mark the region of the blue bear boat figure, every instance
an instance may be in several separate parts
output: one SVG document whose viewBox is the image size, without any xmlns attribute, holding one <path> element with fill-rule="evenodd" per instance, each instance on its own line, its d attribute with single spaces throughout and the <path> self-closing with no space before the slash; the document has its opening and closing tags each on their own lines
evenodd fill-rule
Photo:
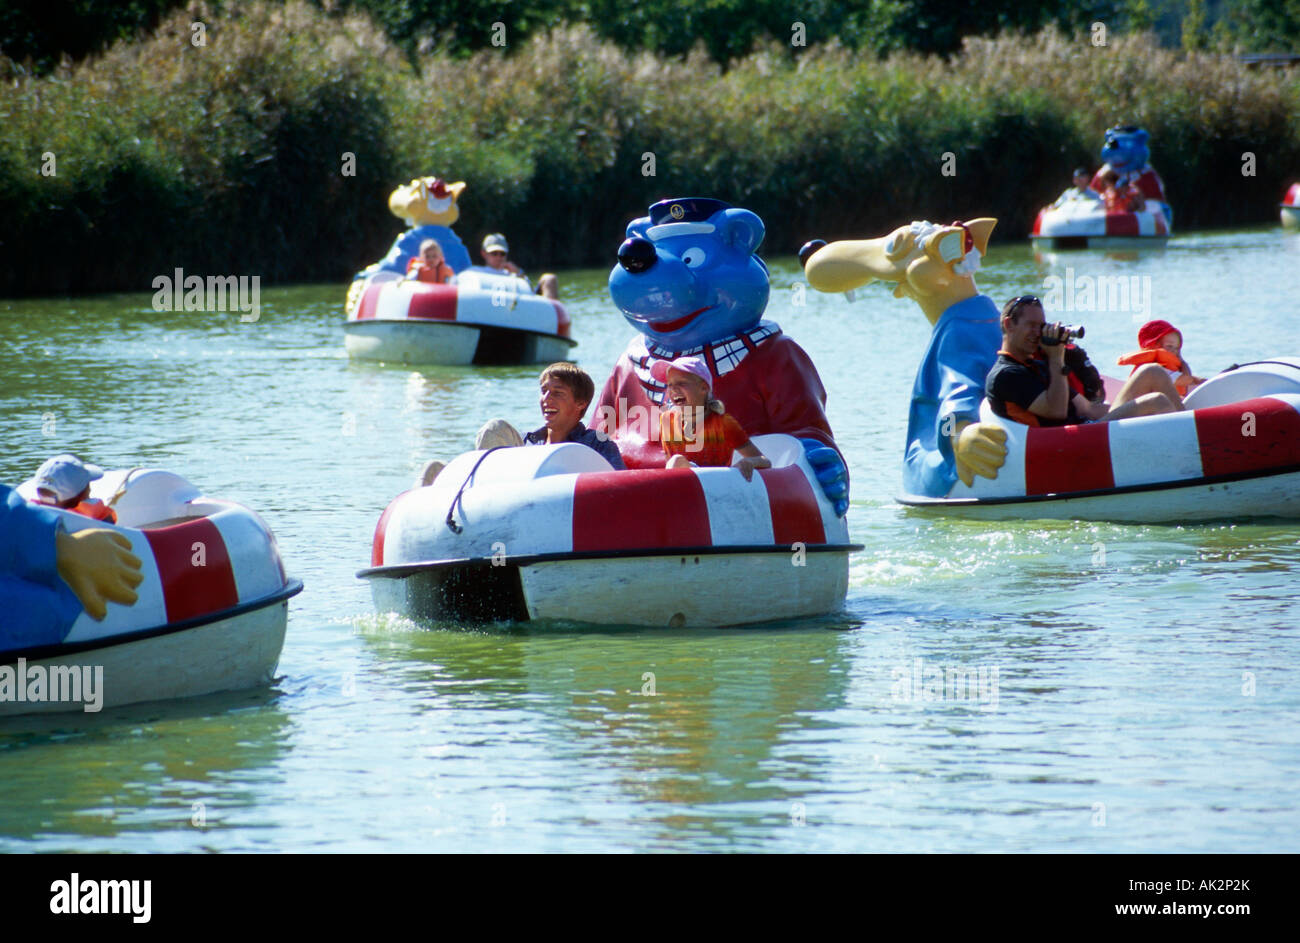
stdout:
<svg viewBox="0 0 1300 943">
<path fill-rule="evenodd" d="M 827 495 L 842 516 L 848 508 L 848 475 L 825 413 L 826 391 L 809 356 L 774 323 L 761 318 L 771 292 L 767 267 L 755 253 L 766 230 L 757 214 L 711 198 L 676 198 L 653 204 L 648 215 L 631 221 L 609 280 L 611 297 L 637 333 L 617 363 L 596 404 L 593 429 L 608 433 L 618 444 L 629 468 L 662 467 L 666 459 L 653 418 L 663 406 L 664 387 L 650 375 L 653 362 L 698 355 L 710 366 L 715 394 L 750 435 L 785 433 L 800 439 Z"/>
</svg>

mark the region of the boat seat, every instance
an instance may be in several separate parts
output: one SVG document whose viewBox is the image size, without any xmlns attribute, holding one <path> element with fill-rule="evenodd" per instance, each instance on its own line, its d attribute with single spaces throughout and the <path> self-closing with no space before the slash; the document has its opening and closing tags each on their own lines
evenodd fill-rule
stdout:
<svg viewBox="0 0 1300 943">
<path fill-rule="evenodd" d="M 1246 364 L 1208 378 L 1206 382 L 1192 390 L 1183 400 L 1189 410 L 1224 405 L 1258 397 L 1279 394 L 1300 395 L 1300 360 L 1280 357 L 1273 360 Z"/>
<path fill-rule="evenodd" d="M 197 516 L 190 503 L 201 496 L 200 491 L 186 479 L 174 473 L 158 469 L 136 469 L 109 472 L 92 486 L 92 495 L 110 505 L 116 513 L 119 526 L 136 528 L 162 526 L 159 522 L 175 522 Z"/>
</svg>

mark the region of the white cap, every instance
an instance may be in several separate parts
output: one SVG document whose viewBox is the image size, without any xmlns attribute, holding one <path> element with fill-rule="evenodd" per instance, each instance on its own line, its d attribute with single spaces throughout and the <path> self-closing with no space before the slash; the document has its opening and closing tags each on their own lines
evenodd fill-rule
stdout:
<svg viewBox="0 0 1300 943">
<path fill-rule="evenodd" d="M 43 491 L 52 494 L 58 502 L 66 502 L 78 496 L 89 486 L 90 482 L 102 477 L 104 471 L 98 466 L 83 462 L 73 454 L 65 453 L 49 458 L 40 468 L 34 478 L 34 483 L 38 493 Z"/>
<path fill-rule="evenodd" d="M 485 237 L 482 244 L 481 251 L 485 253 L 492 251 L 501 251 L 508 254 L 509 251 L 507 242 L 503 234 L 497 233 L 492 233 Z"/>
</svg>

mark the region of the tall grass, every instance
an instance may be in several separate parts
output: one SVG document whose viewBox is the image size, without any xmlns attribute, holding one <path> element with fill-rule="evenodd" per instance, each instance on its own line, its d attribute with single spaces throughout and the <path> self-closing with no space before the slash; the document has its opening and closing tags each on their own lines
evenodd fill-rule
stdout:
<svg viewBox="0 0 1300 943">
<path fill-rule="evenodd" d="M 790 253 L 806 238 L 877 234 L 912 218 L 1000 217 L 1002 238 L 1024 235 L 1038 206 L 1054 197 L 1077 162 L 1095 165 L 1103 130 L 1116 122 L 1140 123 L 1151 131 L 1154 162 L 1165 178 L 1181 227 L 1270 221 L 1284 180 L 1300 175 L 1300 86 L 1295 72 L 1249 70 L 1227 58 L 1163 51 L 1145 36 L 1111 37 L 1107 48 L 1054 32 L 971 41 L 950 61 L 902 53 L 881 61 L 831 44 L 800 51 L 762 48 L 722 70 L 700 51 L 683 60 L 623 52 L 583 28 L 563 28 L 532 39 L 508 56 L 488 50 L 458 61 L 435 53 L 412 66 L 366 18 L 325 16 L 305 3 L 248 6 L 219 16 L 199 3 L 166 19 L 151 37 L 37 79 L 0 60 L 0 294 L 147 288 L 152 277 L 179 265 L 193 272 L 261 274 L 271 280 L 340 279 L 380 255 L 401 226 L 385 209 L 391 187 L 426 172 L 468 181 L 458 232 L 472 245 L 488 230 L 505 230 L 525 268 L 610 262 L 627 221 L 658 197 L 690 193 L 716 196 L 755 209 L 768 225 L 767 253 Z M 206 23 L 206 46 L 191 45 L 194 21 Z M 55 154 L 57 177 L 40 174 L 45 153 Z M 342 174 L 345 152 L 355 156 L 355 177 Z M 1242 175 L 1246 152 L 1255 154 L 1255 176 Z M 955 163 L 955 176 L 943 174 L 946 153 Z"/>
</svg>

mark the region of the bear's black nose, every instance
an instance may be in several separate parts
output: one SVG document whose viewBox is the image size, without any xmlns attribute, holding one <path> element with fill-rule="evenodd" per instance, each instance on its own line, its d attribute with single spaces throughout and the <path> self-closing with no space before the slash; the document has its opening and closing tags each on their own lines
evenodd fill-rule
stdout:
<svg viewBox="0 0 1300 943">
<path fill-rule="evenodd" d="M 652 267 L 657 261 L 657 255 L 653 244 L 647 240 L 635 236 L 624 240 L 618 251 L 618 262 L 627 272 L 635 274 L 645 271 Z"/>
<path fill-rule="evenodd" d="M 807 261 L 809 257 L 826 244 L 825 240 L 815 239 L 804 244 L 799 251 L 798 256 L 802 267 L 806 267 Z"/>
</svg>

